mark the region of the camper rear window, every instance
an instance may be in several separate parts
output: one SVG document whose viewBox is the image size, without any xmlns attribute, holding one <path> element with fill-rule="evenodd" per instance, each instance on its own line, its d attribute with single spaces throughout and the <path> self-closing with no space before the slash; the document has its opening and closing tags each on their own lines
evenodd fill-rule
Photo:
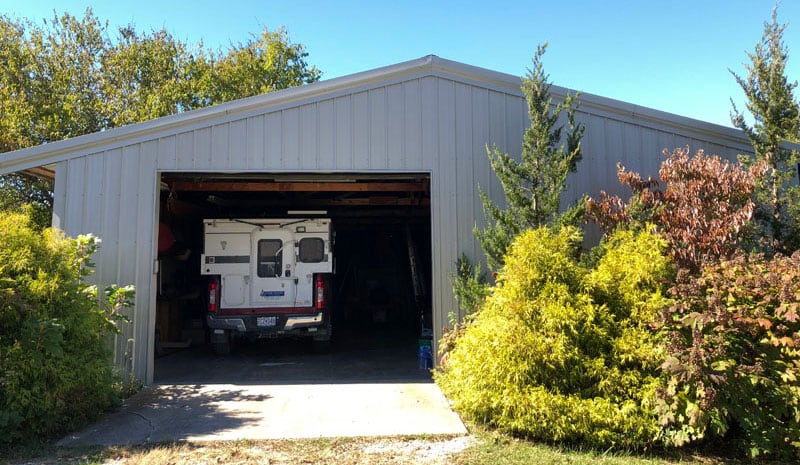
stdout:
<svg viewBox="0 0 800 465">
<path fill-rule="evenodd" d="M 320 238 L 304 238 L 299 241 L 299 261 L 306 263 L 318 263 L 323 261 L 325 257 L 324 250 L 324 241 Z"/>
<path fill-rule="evenodd" d="M 257 263 L 258 261 L 257 271 L 258 277 L 266 278 L 280 276 L 282 272 L 282 257 L 281 253 L 282 247 L 282 241 L 277 239 L 263 239 L 258 241 L 258 252 Z"/>
</svg>

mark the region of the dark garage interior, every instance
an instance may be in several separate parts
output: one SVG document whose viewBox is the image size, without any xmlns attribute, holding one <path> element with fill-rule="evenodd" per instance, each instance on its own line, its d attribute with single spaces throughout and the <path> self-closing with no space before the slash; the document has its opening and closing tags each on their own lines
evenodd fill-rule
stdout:
<svg viewBox="0 0 800 465">
<path fill-rule="evenodd" d="M 200 276 L 200 256 L 203 251 L 202 219 L 317 217 L 331 218 L 334 231 L 334 275 L 332 285 L 333 338 L 329 348 L 322 352 L 309 341 L 280 339 L 237 342 L 230 357 L 238 360 L 269 357 L 276 359 L 304 356 L 307 364 L 313 364 L 308 357 L 330 357 L 351 364 L 354 357 L 361 358 L 357 371 L 386 372 L 390 377 L 398 375 L 398 368 L 374 365 L 399 365 L 407 369 L 417 367 L 417 345 L 426 338 L 431 327 L 431 244 L 430 183 L 428 174 L 330 174 L 326 175 L 288 174 L 275 175 L 187 173 L 162 173 L 161 180 L 158 289 L 157 293 L 155 382 L 175 381 L 176 360 L 189 354 L 207 360 L 221 360 L 210 351 L 205 320 L 205 276 Z M 215 373 L 212 367 L 220 363 L 202 363 L 191 372 L 192 382 L 224 381 L 224 373 Z M 374 360 L 372 365 L 363 365 L 366 354 Z M 298 368 L 292 376 L 308 377 Z"/>
</svg>

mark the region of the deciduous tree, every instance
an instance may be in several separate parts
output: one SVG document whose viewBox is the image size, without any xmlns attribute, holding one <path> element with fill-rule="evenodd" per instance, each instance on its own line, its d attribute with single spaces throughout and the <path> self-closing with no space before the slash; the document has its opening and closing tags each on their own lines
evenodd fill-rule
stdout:
<svg viewBox="0 0 800 465">
<path fill-rule="evenodd" d="M 664 152 L 666 158 L 659 171 L 660 180 L 644 179 L 638 174 L 618 166 L 618 175 L 621 183 L 630 187 L 634 192 L 627 204 L 619 198 L 602 192 L 599 200 L 589 199 L 587 203 L 588 217 L 599 223 L 608 236 L 619 225 L 638 228 L 649 222 L 655 225 L 668 244 L 667 251 L 679 269 L 696 274 L 703 265 L 732 257 L 739 245 L 743 230 L 751 219 L 754 207 L 751 197 L 758 179 L 765 171 L 765 163 L 758 163 L 746 168 L 713 155 L 708 157 L 701 149 L 691 158 L 688 147 L 675 149 L 672 153 Z"/>
<path fill-rule="evenodd" d="M 82 19 L 68 14 L 55 15 L 41 25 L 0 15 L 0 86 L 0 153 L 15 150 L 241 98 L 316 81 L 322 73 L 306 61 L 308 54 L 303 45 L 291 41 L 285 29 L 267 30 L 227 49 L 214 51 L 203 48 L 202 44 L 189 45 L 175 38 L 165 29 L 139 33 L 132 24 L 121 28 L 113 40 L 108 26 L 87 9 Z M 20 204 L 33 202 L 46 209 L 52 207 L 51 186 L 48 182 L 21 174 L 0 177 L 0 209 L 17 208 Z"/>
</svg>

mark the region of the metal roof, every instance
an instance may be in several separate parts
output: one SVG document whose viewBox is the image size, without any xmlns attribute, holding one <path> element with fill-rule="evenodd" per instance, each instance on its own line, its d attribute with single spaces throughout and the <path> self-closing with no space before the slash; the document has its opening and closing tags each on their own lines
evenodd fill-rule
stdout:
<svg viewBox="0 0 800 465">
<path fill-rule="evenodd" d="M 0 154 L 0 175 L 47 165 L 142 140 L 152 139 L 190 127 L 203 127 L 218 121 L 241 117 L 269 110 L 298 106 L 307 102 L 343 94 L 366 87 L 430 75 L 444 77 L 481 86 L 515 95 L 522 95 L 520 77 L 441 58 L 434 55 L 429 55 L 417 59 L 341 77 L 237 100 L 186 112 L 15 151 Z M 747 142 L 743 134 L 735 129 L 599 96 L 581 93 L 579 99 L 580 111 L 614 118 L 636 119 L 639 124 L 649 124 L 660 127 L 673 127 L 677 130 L 687 130 L 742 144 Z M 569 90 L 553 85 L 550 93 L 557 99 L 563 98 Z"/>
</svg>

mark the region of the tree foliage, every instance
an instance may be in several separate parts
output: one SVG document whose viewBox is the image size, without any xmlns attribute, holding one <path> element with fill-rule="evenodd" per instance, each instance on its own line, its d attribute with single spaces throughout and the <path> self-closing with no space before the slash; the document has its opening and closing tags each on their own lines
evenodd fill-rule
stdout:
<svg viewBox="0 0 800 465">
<path fill-rule="evenodd" d="M 679 269 L 669 291 L 674 303 L 664 307 L 652 324 L 666 343 L 666 357 L 662 367 L 666 382 L 659 390 L 657 408 L 662 427 L 661 436 L 668 444 L 681 445 L 710 436 L 724 436 L 734 439 L 752 455 L 768 453 L 789 457 L 796 456 L 800 450 L 800 411 L 799 396 L 800 342 L 797 338 L 800 304 L 799 253 L 790 258 L 745 253 L 743 245 L 750 233 L 748 228 L 756 205 L 751 200 L 759 179 L 767 169 L 766 161 L 745 168 L 699 152 L 689 159 L 688 149 L 676 149 L 662 164 L 659 182 L 619 168 L 620 181 L 633 189 L 633 196 L 627 203 L 616 197 L 603 194 L 599 201 L 588 200 L 587 211 L 607 232 L 641 228 L 647 220 L 667 242 L 666 253 Z"/>
<path fill-rule="evenodd" d="M 111 286 L 105 290 L 105 297 L 101 299 L 96 288 L 85 283 L 86 276 L 92 272 L 91 257 L 100 241 L 90 235 L 71 240 L 55 229 L 35 230 L 28 216 L 18 213 L 0 212 L 0 334 L 0 444 L 22 438 L 47 436 L 80 426 L 119 400 L 118 377 L 114 372 L 108 352 L 108 337 L 116 331 L 116 321 L 122 318 L 121 310 L 132 303 L 133 289 Z"/>
<path fill-rule="evenodd" d="M 0 15 L 0 93 L 0 153 L 51 142 L 232 100 L 316 81 L 320 76 L 319 70 L 306 62 L 307 53 L 303 45 L 291 42 L 285 29 L 270 31 L 266 29 L 246 42 L 233 45 L 227 50 L 214 51 L 182 42 L 163 29 L 140 33 L 131 25 L 119 28 L 114 38 L 108 26 L 87 9 L 83 19 L 67 14 L 55 15 L 41 25 Z M 21 202 L 32 202 L 52 208 L 51 183 L 21 174 L 0 177 L 0 208 L 18 207 Z"/>
<path fill-rule="evenodd" d="M 524 133 L 521 157 L 517 159 L 493 146 L 487 150 L 491 166 L 500 181 L 506 201 L 504 207 L 492 201 L 479 186 L 479 193 L 489 225 L 482 232 L 476 228 L 475 232 L 487 257 L 487 263 L 490 269 L 497 270 L 502 266 L 504 254 L 517 235 L 525 230 L 552 223 L 557 219 L 560 206 L 561 194 L 565 188 L 568 174 L 574 172 L 581 157 L 581 143 L 584 127 L 575 121 L 576 95 L 568 94 L 562 102 L 555 104 L 551 98 L 549 77 L 544 70 L 542 60 L 547 44 L 539 46 L 527 75 L 523 80 L 522 90 L 525 95 L 531 124 Z M 560 121 L 564 116 L 567 122 Z"/>
<path fill-rule="evenodd" d="M 599 200 L 587 199 L 587 217 L 600 225 L 607 235 L 621 225 L 625 227 L 640 228 L 646 223 L 652 223 L 668 244 L 667 252 L 680 270 L 693 273 L 700 271 L 703 265 L 732 257 L 753 214 L 754 205 L 751 199 L 757 180 L 765 170 L 764 163 L 753 165 L 746 169 L 738 164 L 725 161 L 714 155 L 708 156 L 701 149 L 691 158 L 688 147 L 663 152 L 666 157 L 659 171 L 659 180 L 647 179 L 618 165 L 618 176 L 621 183 L 630 187 L 634 193 L 626 204 L 618 197 L 601 192 Z"/>
<path fill-rule="evenodd" d="M 463 254 L 456 262 L 456 273 L 453 277 L 453 291 L 456 299 L 462 312 L 466 315 L 472 314 L 482 305 L 483 301 L 488 294 L 488 279 L 480 263 L 473 264 L 466 255 Z M 457 324 L 456 318 L 451 318 L 450 324 Z"/>
<path fill-rule="evenodd" d="M 661 392 L 662 403 L 659 408 L 667 439 L 678 445 L 713 434 L 721 437 L 734 427 L 738 443 L 752 456 L 768 453 L 787 458 L 800 458 L 800 251 L 789 257 L 776 256 L 768 260 L 762 255 L 740 254 L 705 268 L 701 274 L 673 287 L 675 302 L 664 314 L 663 327 L 670 355 L 663 366 L 669 377 L 667 385 Z"/>
<path fill-rule="evenodd" d="M 777 22 L 777 7 L 773 10 L 771 22 L 765 22 L 762 39 L 748 55 L 750 63 L 745 65 L 747 76 L 743 77 L 731 72 L 744 93 L 746 100 L 746 108 L 752 118 L 752 125 L 748 123 L 744 113 L 740 112 L 733 102 L 732 123 L 746 134 L 755 151 L 755 160 L 766 162 L 768 169 L 758 188 L 756 215 L 759 236 L 763 239 L 761 246 L 768 252 L 791 252 L 800 248 L 800 188 L 793 182 L 800 159 L 800 152 L 786 147 L 784 141 L 800 141 L 800 106 L 793 95 L 798 81 L 790 82 L 785 73 L 789 52 L 782 39 L 786 26 Z"/>
</svg>

